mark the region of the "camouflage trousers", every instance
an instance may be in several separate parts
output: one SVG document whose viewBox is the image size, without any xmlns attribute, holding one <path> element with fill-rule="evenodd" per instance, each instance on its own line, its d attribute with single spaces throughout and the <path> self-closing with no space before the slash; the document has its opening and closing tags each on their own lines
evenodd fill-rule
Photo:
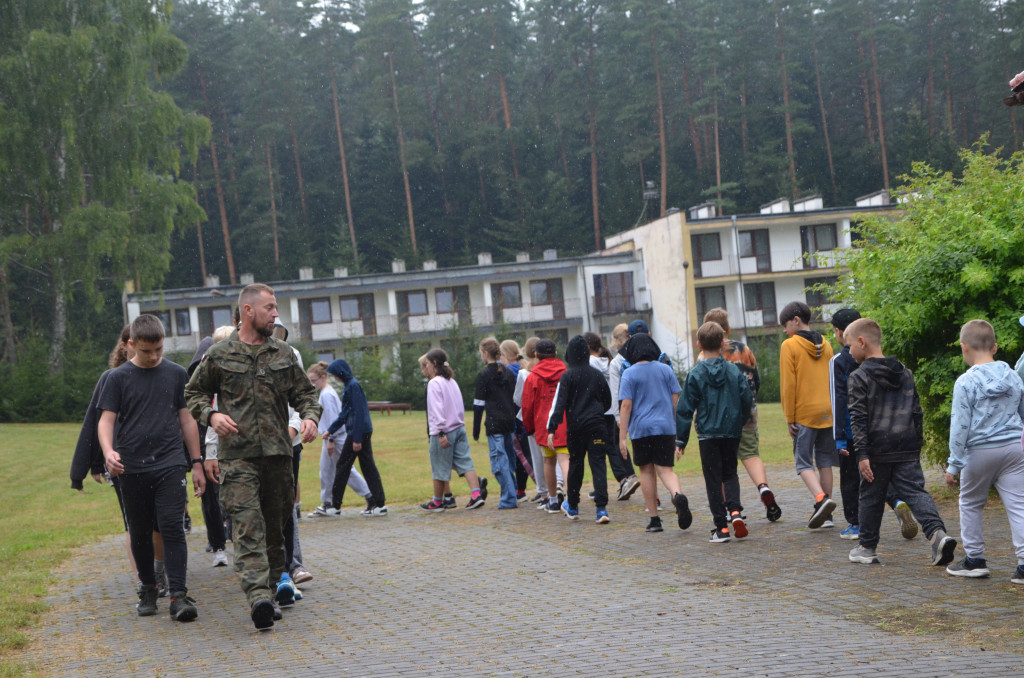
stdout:
<svg viewBox="0 0 1024 678">
<path fill-rule="evenodd" d="M 250 605 L 260 598 L 273 599 L 277 582 L 285 568 L 284 525 L 294 505 L 295 491 L 291 457 L 282 455 L 255 458 L 220 460 L 221 479 L 220 498 L 226 512 L 231 518 L 233 528 L 234 566 L 238 579 Z"/>
</svg>

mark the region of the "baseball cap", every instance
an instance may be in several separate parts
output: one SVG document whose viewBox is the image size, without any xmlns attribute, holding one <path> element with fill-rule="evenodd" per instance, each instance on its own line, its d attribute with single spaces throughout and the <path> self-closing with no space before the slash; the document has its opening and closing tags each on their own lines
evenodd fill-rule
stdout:
<svg viewBox="0 0 1024 678">
<path fill-rule="evenodd" d="M 632 336 L 638 333 L 642 333 L 649 334 L 649 329 L 647 324 L 642 320 L 638 319 L 631 322 L 628 327 L 628 335 Z"/>
<path fill-rule="evenodd" d="M 831 324 L 836 328 L 843 331 L 855 320 L 861 318 L 861 314 L 856 309 L 850 308 L 843 308 L 833 313 L 831 320 Z"/>
</svg>

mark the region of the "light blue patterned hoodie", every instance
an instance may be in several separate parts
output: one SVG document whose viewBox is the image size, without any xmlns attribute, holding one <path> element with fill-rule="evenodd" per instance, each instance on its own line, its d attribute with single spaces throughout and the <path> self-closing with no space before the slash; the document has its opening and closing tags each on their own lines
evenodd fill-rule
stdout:
<svg viewBox="0 0 1024 678">
<path fill-rule="evenodd" d="M 966 464 L 969 450 L 973 448 L 1002 446 L 1020 440 L 1024 423 L 1024 382 L 1006 362 L 997 361 L 973 366 L 958 378 L 954 387 L 949 447 L 950 454 L 946 471 L 957 476 Z"/>
</svg>

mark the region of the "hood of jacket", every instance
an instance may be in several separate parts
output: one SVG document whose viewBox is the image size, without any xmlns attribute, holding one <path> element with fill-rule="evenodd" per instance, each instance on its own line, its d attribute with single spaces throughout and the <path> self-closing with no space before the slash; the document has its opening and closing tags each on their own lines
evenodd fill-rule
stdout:
<svg viewBox="0 0 1024 678">
<path fill-rule="evenodd" d="M 348 363 L 343 359 L 336 359 L 330 363 L 326 371 L 346 384 L 352 380 L 354 376 Z"/>
<path fill-rule="evenodd" d="M 657 344 L 649 335 L 640 333 L 630 337 L 623 346 L 620 352 L 626 361 L 633 365 L 644 360 L 652 362 L 658 361 L 661 355 L 661 351 Z"/>
<path fill-rule="evenodd" d="M 719 357 L 701 361 L 707 374 L 707 382 L 716 388 L 720 388 L 725 385 L 727 378 L 727 361 L 723 358 Z"/>
<path fill-rule="evenodd" d="M 590 356 L 589 349 L 585 339 L 580 335 L 576 335 L 569 340 L 565 354 L 565 361 L 569 368 L 576 367 L 589 366 L 589 360 Z"/>
<path fill-rule="evenodd" d="M 860 370 L 886 390 L 895 390 L 900 388 L 905 370 L 904 366 L 896 357 L 886 357 L 882 358 L 870 358 L 861 363 Z"/>
<path fill-rule="evenodd" d="M 605 379 L 608 379 L 611 362 L 611 359 L 597 356 L 590 355 L 589 362 L 590 366 L 599 371 Z"/>
<path fill-rule="evenodd" d="M 1009 394 L 1015 390 L 1015 384 L 1008 376 L 1014 371 L 1008 364 L 1002 361 L 993 362 L 976 365 L 969 369 L 967 373 L 972 383 L 973 388 L 977 389 L 977 393 L 987 398 L 999 398 Z"/>
<path fill-rule="evenodd" d="M 825 340 L 821 334 L 813 330 L 802 330 L 797 332 L 793 335 L 803 340 L 797 343 L 814 359 L 821 359 L 823 344 Z"/>
<path fill-rule="evenodd" d="M 533 369 L 531 373 L 546 381 L 557 382 L 561 376 L 567 369 L 564 363 L 560 360 L 556 358 L 544 358 Z"/>
</svg>

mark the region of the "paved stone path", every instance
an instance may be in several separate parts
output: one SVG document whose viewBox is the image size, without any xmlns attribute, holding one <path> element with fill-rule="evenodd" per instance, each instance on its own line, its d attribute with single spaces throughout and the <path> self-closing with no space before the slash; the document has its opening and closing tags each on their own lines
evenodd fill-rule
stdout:
<svg viewBox="0 0 1024 678">
<path fill-rule="evenodd" d="M 388 518 L 363 518 L 353 509 L 341 517 L 301 521 L 303 553 L 315 579 L 305 586 L 305 595 L 270 632 L 254 632 L 231 568 L 211 568 L 202 533 L 191 535 L 189 583 L 201 614 L 191 625 L 171 622 L 164 598 L 157 617 L 136 617 L 132 577 L 124 571 L 123 536 L 80 549 L 58 572 L 61 582 L 24 658 L 43 676 L 375 676 L 818 676 L 1019 676 L 1024 674 L 1024 637 L 1021 630 L 1024 587 L 1008 583 L 1015 565 L 1006 517 L 998 503 L 985 514 L 991 580 L 963 580 L 929 565 L 929 546 L 922 536 L 903 541 L 891 514 L 885 516 L 877 566 L 849 564 L 846 553 L 856 543 L 839 539 L 839 529 L 810 531 L 804 527 L 811 507 L 806 491 L 787 467 L 770 470 L 785 515 L 779 523 L 768 524 L 749 484 L 743 486 L 752 535 L 744 542 L 708 544 L 711 521 L 700 477 L 684 478 L 683 486 L 695 510 L 693 528 L 679 532 L 671 512 L 663 512 L 666 532 L 645 534 L 646 515 L 638 493 L 630 502 L 611 504 L 611 525 L 593 524 L 593 507 L 584 499 L 578 523 L 525 506 L 516 511 L 496 511 L 493 501 L 482 510 L 425 514 L 417 508 L 394 509 Z M 951 536 L 959 535 L 955 505 L 939 506 Z"/>
</svg>

